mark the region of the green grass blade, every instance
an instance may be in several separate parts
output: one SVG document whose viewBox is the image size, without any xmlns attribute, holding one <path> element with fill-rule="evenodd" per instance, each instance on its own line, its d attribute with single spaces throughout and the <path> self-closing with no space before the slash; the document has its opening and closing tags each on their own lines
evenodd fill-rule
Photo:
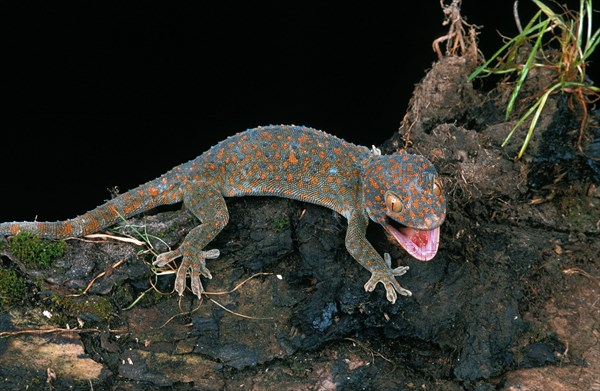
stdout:
<svg viewBox="0 0 600 391">
<path fill-rule="evenodd" d="M 561 88 L 576 86 L 582 85 L 582 83 L 557 83 L 547 90 L 542 97 L 539 98 L 526 112 L 517 122 L 511 131 L 508 135 L 503 142 L 501 146 L 505 147 L 508 142 L 517 128 L 533 113 L 539 109 L 540 113 L 545 104 L 547 99 L 556 89 Z M 538 107 L 542 104 L 542 108 Z"/>
<path fill-rule="evenodd" d="M 541 45 L 544 32 L 550 22 L 549 18 L 542 23 L 541 30 L 531 51 L 519 75 L 519 78 L 511 95 L 508 103 L 505 117 L 507 121 L 514 107 L 517 97 L 531 67 L 535 59 L 537 53 Z"/>
<path fill-rule="evenodd" d="M 541 11 L 538 11 L 530 21 L 523 31 L 523 32 L 509 40 L 488 59 L 484 64 L 479 67 L 474 71 L 469 76 L 467 80 L 471 81 L 482 73 L 486 71 L 491 63 L 497 59 L 508 48 L 513 45 L 520 40 L 525 40 L 528 36 L 541 29 L 541 31 L 545 30 L 545 26 L 543 29 L 542 26 L 547 23 L 543 21 L 533 25 L 532 25 L 535 20 L 541 16 Z"/>
<path fill-rule="evenodd" d="M 583 54 L 582 59 L 584 61 L 593 53 L 596 47 L 600 42 L 600 29 L 597 29 L 591 38 L 591 40 L 586 43 L 586 47 Z"/>
<path fill-rule="evenodd" d="M 503 52 L 516 41 L 519 36 L 513 38 L 506 43 L 489 58 L 484 64 L 479 67 L 474 71 L 469 76 L 467 80 L 471 81 L 475 78 L 481 73 L 485 71 L 494 60 L 499 57 L 502 52 Z"/>
<path fill-rule="evenodd" d="M 550 8 L 540 1 L 538 0 L 533 0 L 533 1 L 547 17 L 552 19 L 556 17 L 557 17 L 556 13 Z"/>
<path fill-rule="evenodd" d="M 578 21 L 578 28 L 577 45 L 580 49 L 581 51 L 582 45 L 583 33 L 584 21 L 585 16 L 586 18 L 587 6 L 586 9 L 585 13 L 584 11 L 584 5 L 585 1 L 584 0 L 580 0 L 579 14 Z M 587 21 L 588 31 L 587 36 L 589 40 L 589 31 L 590 33 L 589 27 L 590 17 L 588 17 Z"/>
<path fill-rule="evenodd" d="M 525 139 L 517 156 L 517 159 L 520 159 L 525 151 L 529 143 L 542 111 L 545 106 L 547 100 L 549 95 L 551 94 L 552 90 L 548 90 L 538 101 L 537 108 L 531 122 Z"/>
<path fill-rule="evenodd" d="M 521 124 L 532 114 L 540 103 L 538 99 L 527 111 L 517 122 L 504 140 L 500 146 L 505 147 L 514 133 Z"/>
</svg>

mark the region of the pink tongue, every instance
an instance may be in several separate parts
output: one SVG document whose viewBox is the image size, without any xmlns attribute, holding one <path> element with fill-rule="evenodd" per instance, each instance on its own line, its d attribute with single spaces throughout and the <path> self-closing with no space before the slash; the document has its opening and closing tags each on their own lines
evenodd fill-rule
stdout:
<svg viewBox="0 0 600 391">
<path fill-rule="evenodd" d="M 428 236 L 426 231 L 422 231 L 409 228 L 403 228 L 399 230 L 403 235 L 407 236 L 416 246 L 421 247 L 426 246 L 428 242 Z"/>
<path fill-rule="evenodd" d="M 391 225 L 386 225 L 385 228 L 408 253 L 415 258 L 422 261 L 430 261 L 436 254 L 438 249 L 439 241 L 440 228 L 438 227 L 431 230 L 419 230 L 412 228 L 405 227 L 398 229 L 395 228 Z"/>
</svg>

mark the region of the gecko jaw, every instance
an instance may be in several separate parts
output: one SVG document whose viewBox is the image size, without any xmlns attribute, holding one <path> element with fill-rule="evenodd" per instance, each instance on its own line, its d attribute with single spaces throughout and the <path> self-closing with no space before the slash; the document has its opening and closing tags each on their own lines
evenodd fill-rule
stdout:
<svg viewBox="0 0 600 391">
<path fill-rule="evenodd" d="M 390 223 L 392 219 L 388 219 L 387 223 L 384 227 L 405 250 L 413 257 L 421 261 L 429 261 L 436 255 L 439 244 L 440 227 L 429 230 L 420 230 L 404 226 L 396 228 Z"/>
</svg>

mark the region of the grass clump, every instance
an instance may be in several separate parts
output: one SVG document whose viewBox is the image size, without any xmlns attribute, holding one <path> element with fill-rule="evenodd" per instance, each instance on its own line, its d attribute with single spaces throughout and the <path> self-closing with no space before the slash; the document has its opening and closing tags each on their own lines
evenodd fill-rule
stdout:
<svg viewBox="0 0 600 391">
<path fill-rule="evenodd" d="M 532 0 L 539 9 L 518 35 L 510 39 L 487 61 L 469 76 L 469 81 L 481 75 L 498 74 L 516 78 L 506 109 L 506 121 L 514 109 L 524 83 L 530 73 L 536 69 L 549 71 L 550 77 L 545 78 L 546 82 L 532 103 L 528 105 L 502 144 L 503 148 L 521 124 L 531 118 L 525 139 L 517 156 L 519 160 L 524 153 L 535 129 L 541 113 L 550 95 L 558 93 L 567 93 L 569 100 L 569 107 L 574 108 L 576 104 L 581 110 L 581 118 L 577 148 L 583 153 L 582 141 L 588 123 L 587 106 L 600 98 L 600 88 L 594 86 L 587 76 L 586 69 L 590 57 L 600 42 L 600 29 L 592 30 L 592 0 L 580 0 L 579 10 L 573 11 L 559 5 L 560 12 L 556 12 L 550 7 L 540 0 Z"/>
<path fill-rule="evenodd" d="M 25 232 L 21 232 L 12 238 L 9 244 L 9 247 L 12 253 L 28 266 L 34 266 L 44 268 L 48 268 L 51 264 L 52 260 L 63 255 L 66 245 L 64 241 L 49 241 L 42 239 L 36 235 Z"/>
</svg>

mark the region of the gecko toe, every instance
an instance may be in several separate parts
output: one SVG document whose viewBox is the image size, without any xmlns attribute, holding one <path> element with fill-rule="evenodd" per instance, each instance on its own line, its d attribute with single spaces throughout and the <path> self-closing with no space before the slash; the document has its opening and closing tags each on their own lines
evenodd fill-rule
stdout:
<svg viewBox="0 0 600 391">
<path fill-rule="evenodd" d="M 172 262 L 176 259 L 180 257 L 182 255 L 181 251 L 178 249 L 159 254 L 156 259 L 155 261 L 154 259 L 153 265 L 158 267 L 162 267 Z"/>
<path fill-rule="evenodd" d="M 409 266 L 399 266 L 399 267 L 392 269 L 391 272 L 394 276 L 399 276 L 403 275 L 409 270 Z"/>
</svg>

